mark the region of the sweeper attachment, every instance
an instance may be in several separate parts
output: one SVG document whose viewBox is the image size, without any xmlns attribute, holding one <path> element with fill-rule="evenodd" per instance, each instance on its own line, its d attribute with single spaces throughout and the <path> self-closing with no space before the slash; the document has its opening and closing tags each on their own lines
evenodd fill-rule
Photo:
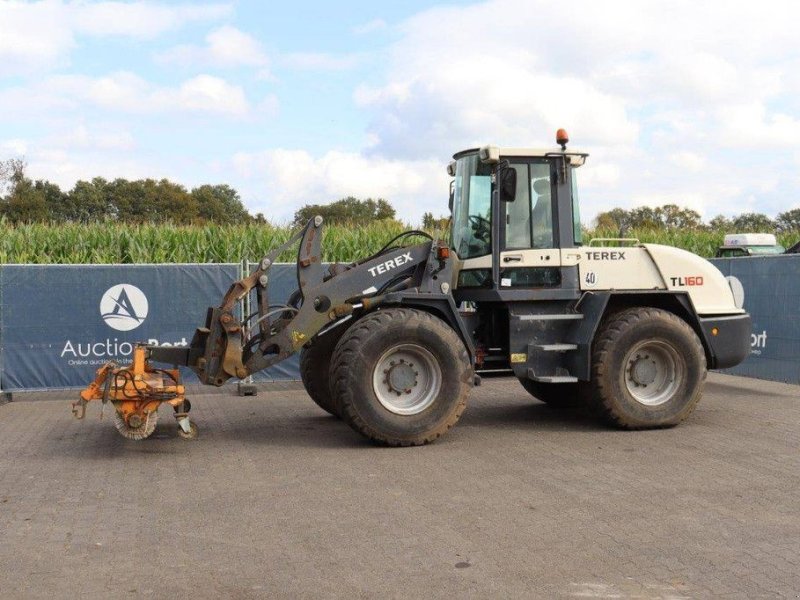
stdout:
<svg viewBox="0 0 800 600">
<path fill-rule="evenodd" d="M 151 349 L 144 345 L 135 345 L 132 364 L 128 367 L 120 368 L 113 362 L 107 363 L 98 370 L 94 381 L 81 392 L 79 400 L 73 404 L 73 413 L 77 419 L 84 419 L 87 403 L 93 400 L 99 400 L 105 405 L 111 401 L 114 409 L 114 423 L 118 431 L 123 437 L 134 440 L 146 439 L 154 432 L 158 419 L 158 409 L 162 403 L 169 403 L 174 410 L 180 436 L 186 439 L 196 438 L 198 431 L 197 425 L 189 420 L 190 401 L 184 397 L 185 390 L 180 381 L 179 369 L 159 369 L 148 365 L 148 355 Z"/>
<path fill-rule="evenodd" d="M 104 366 L 82 395 L 75 414 L 82 415 L 88 400 L 112 401 L 120 433 L 136 440 L 153 433 L 158 406 L 165 401 L 175 408 L 182 436 L 195 434 L 177 367 L 191 367 L 202 384 L 220 386 L 231 378 L 244 378 L 300 352 L 300 376 L 309 395 L 319 406 L 374 441 L 395 446 L 426 444 L 449 430 L 463 413 L 470 388 L 481 381 L 475 372 L 499 370 L 517 378 L 529 394 L 555 408 L 569 405 L 589 408 L 617 427 L 638 429 L 674 426 L 688 416 L 700 399 L 707 369 L 734 367 L 750 353 L 751 320 L 725 277 L 707 260 L 678 249 L 630 240 L 581 241 L 576 172 L 588 155 L 566 149 L 567 135 L 562 129 L 557 134 L 559 149 L 541 150 L 487 146 L 457 152 L 450 165 L 452 226 L 448 243 L 413 230 L 400 235 L 375 254 L 353 263 L 324 266 L 321 261 L 322 217 L 313 218 L 285 244 L 266 255 L 251 274 L 231 286 L 219 306 L 210 309 L 188 348 L 138 346 L 131 367 Z M 297 288 L 283 305 L 270 300 L 270 269 L 279 255 L 297 243 Z M 258 308 L 252 315 L 239 315 L 240 300 L 248 296 Z M 402 245 L 411 235 L 429 238 L 415 245 Z M 151 363 L 171 365 L 172 369 L 156 369 Z"/>
</svg>

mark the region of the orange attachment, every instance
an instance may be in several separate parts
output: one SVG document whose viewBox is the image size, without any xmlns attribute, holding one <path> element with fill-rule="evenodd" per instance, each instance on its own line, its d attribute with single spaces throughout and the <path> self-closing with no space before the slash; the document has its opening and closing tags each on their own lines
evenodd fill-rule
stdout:
<svg viewBox="0 0 800 600">
<path fill-rule="evenodd" d="M 146 419 L 148 414 L 157 411 L 163 401 L 177 408 L 184 402 L 185 386 L 181 384 L 180 373 L 178 369 L 159 369 L 151 367 L 147 361 L 147 346 L 137 345 L 134 349 L 132 364 L 128 367 L 118 368 L 114 362 L 107 363 L 98 370 L 95 379 L 80 394 L 80 401 L 73 405 L 76 416 L 84 407 L 91 400 L 111 401 L 120 417 L 127 423 L 131 423 L 131 417 L 136 422 Z"/>
</svg>

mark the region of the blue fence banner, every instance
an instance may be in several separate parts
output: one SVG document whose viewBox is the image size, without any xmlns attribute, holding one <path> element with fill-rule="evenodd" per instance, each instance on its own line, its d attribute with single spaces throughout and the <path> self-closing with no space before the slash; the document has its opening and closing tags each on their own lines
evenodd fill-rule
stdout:
<svg viewBox="0 0 800 600">
<path fill-rule="evenodd" d="M 754 378 L 800 384 L 800 292 L 800 255 L 778 255 L 757 257 L 723 258 L 710 261 L 726 276 L 735 276 L 741 283 L 745 292 L 744 308 L 752 315 L 751 355 L 739 365 L 723 372 Z"/>
<path fill-rule="evenodd" d="M 207 307 L 217 306 L 230 284 L 241 277 L 240 264 L 178 264 L 170 265 L 0 265 L 0 388 L 5 392 L 83 387 L 93 379 L 96 369 L 111 359 L 121 365 L 129 361 L 135 341 L 159 344 L 185 345 L 189 343 L 196 328 L 204 324 Z M 750 357 L 738 366 L 725 372 L 744 376 L 800 384 L 800 255 L 715 259 L 711 260 L 727 276 L 734 276 L 743 284 L 746 308 L 754 318 Z M 296 264 L 274 264 L 270 270 L 270 304 L 283 304 L 297 287 Z M 254 381 L 291 380 L 300 379 L 297 355 L 253 376 Z M 244 309 L 255 310 L 255 299 L 251 296 Z M 198 380 L 186 369 L 187 384 Z"/>
<path fill-rule="evenodd" d="M 141 341 L 162 345 L 189 345 L 196 328 L 204 323 L 207 308 L 218 304 L 232 282 L 240 277 L 239 264 L 174 265 L 4 265 L 0 271 L 0 364 L 3 370 L 0 382 L 4 391 L 35 390 L 83 387 L 93 379 L 96 370 L 110 359 L 122 365 L 130 361 L 134 342 Z M 187 382 L 196 382 L 194 375 L 187 370 Z"/>
</svg>

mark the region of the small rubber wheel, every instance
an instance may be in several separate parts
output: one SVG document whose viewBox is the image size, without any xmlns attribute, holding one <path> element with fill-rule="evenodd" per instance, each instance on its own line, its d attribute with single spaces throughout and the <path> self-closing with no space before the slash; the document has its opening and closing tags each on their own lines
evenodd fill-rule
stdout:
<svg viewBox="0 0 800 600">
<path fill-rule="evenodd" d="M 313 339 L 309 344 L 301 349 L 299 360 L 300 375 L 304 386 L 311 399 L 321 408 L 333 416 L 339 417 L 340 413 L 333 395 L 331 387 L 330 365 L 335 346 L 347 328 L 343 325 Z"/>
<path fill-rule="evenodd" d="M 665 310 L 647 307 L 638 307 L 624 310 L 611 316 L 602 324 L 595 341 L 592 358 L 592 402 L 599 413 L 609 422 L 619 427 L 629 429 L 642 429 L 674 426 L 684 420 L 693 411 L 701 396 L 707 373 L 705 351 L 695 331 L 681 318 Z"/>
<path fill-rule="evenodd" d="M 440 319 L 423 311 L 405 308 L 388 308 L 368 314 L 350 327 L 336 347 L 331 363 L 334 394 L 340 403 L 342 418 L 356 430 L 373 441 L 390 446 L 409 446 L 426 444 L 438 438 L 457 423 L 466 406 L 466 398 L 473 381 L 473 372 L 465 346 L 454 330 Z"/>
<path fill-rule="evenodd" d="M 189 440 L 196 439 L 199 434 L 199 429 L 197 425 L 192 421 L 190 421 L 190 431 L 188 432 L 184 431 L 182 427 L 178 426 L 178 432 L 179 436 L 183 439 Z"/>
<path fill-rule="evenodd" d="M 520 383 L 530 395 L 547 404 L 549 408 L 560 409 L 565 409 L 585 407 L 589 400 L 591 391 L 588 382 L 564 383 L 547 383 L 536 381 L 526 378 L 519 378 Z"/>
</svg>

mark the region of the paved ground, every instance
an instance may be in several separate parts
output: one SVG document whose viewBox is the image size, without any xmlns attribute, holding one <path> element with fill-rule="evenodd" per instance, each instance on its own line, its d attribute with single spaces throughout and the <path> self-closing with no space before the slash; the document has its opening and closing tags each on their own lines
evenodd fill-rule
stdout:
<svg viewBox="0 0 800 600">
<path fill-rule="evenodd" d="M 136 443 L 118 437 L 109 419 L 97 421 L 98 406 L 91 407 L 86 423 L 72 421 L 66 401 L 16 401 L 0 406 L 0 598 L 191 597 L 195 598 L 354 597 L 454 598 L 559 597 L 623 598 L 798 597 L 800 591 L 800 388 L 712 374 L 704 400 L 689 421 L 672 431 L 615 432 L 578 415 L 558 413 L 528 397 L 515 380 L 484 380 L 459 425 L 438 443 L 424 448 L 388 449 L 367 445 L 346 426 L 318 410 L 302 391 L 282 389 L 251 398 L 219 396 L 195 397 L 193 413 L 201 428 L 201 439 L 189 443 L 176 437 L 172 418 L 165 409 L 154 439 Z"/>
</svg>

